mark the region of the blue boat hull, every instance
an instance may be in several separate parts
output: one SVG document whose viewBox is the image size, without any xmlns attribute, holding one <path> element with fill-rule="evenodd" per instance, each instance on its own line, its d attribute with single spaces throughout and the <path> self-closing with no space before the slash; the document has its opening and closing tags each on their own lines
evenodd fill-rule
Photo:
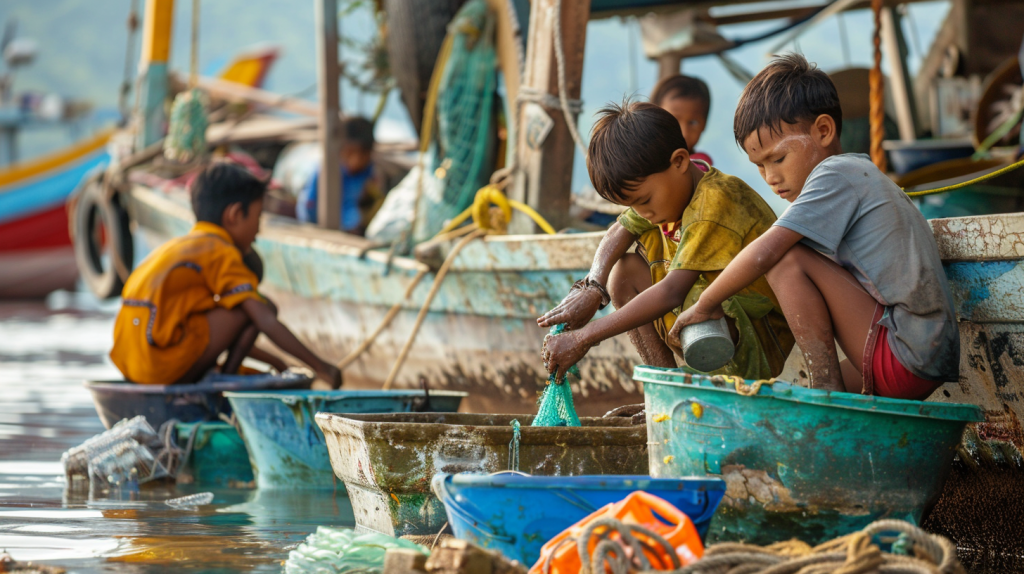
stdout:
<svg viewBox="0 0 1024 574">
<path fill-rule="evenodd" d="M 465 394 L 452 392 L 431 392 L 429 402 L 424 401 L 424 392 L 404 390 L 400 391 L 319 391 L 251 393 L 226 393 L 238 420 L 256 477 L 259 488 L 343 488 L 333 473 L 323 433 L 313 418 L 317 412 L 348 413 L 397 413 L 424 410 L 432 412 L 456 412 Z"/>
<path fill-rule="evenodd" d="M 685 513 L 694 523 L 703 539 L 725 491 L 724 481 L 712 478 L 659 479 L 648 476 L 526 476 L 510 474 L 437 474 L 432 481 L 433 491 L 444 504 L 450 524 L 457 538 L 467 540 L 487 549 L 497 550 L 527 566 L 533 565 L 539 559 L 542 546 L 561 532 L 607 504 L 618 502 L 634 491 L 642 490 L 663 498 Z"/>
</svg>

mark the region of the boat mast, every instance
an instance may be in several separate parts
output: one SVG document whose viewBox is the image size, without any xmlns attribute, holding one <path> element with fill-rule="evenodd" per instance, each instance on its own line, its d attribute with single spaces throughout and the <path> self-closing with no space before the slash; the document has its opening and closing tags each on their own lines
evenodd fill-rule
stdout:
<svg viewBox="0 0 1024 574">
<path fill-rule="evenodd" d="M 534 0 L 531 8 L 525 71 L 521 94 L 527 101 L 522 104 L 516 135 L 521 170 L 510 196 L 534 208 L 556 228 L 563 228 L 569 222 L 572 170 L 575 151 L 573 140 L 558 101 L 559 87 L 555 34 L 561 35 L 564 52 L 565 89 L 570 100 L 577 102 L 580 96 L 586 29 L 590 14 L 590 0 Z M 511 233 L 531 233 L 535 231 L 533 223 L 516 215 L 510 227 Z M 550 121 L 551 130 L 539 143 L 534 133 Z M 560 5 L 560 30 L 554 30 L 553 11 Z"/>
<path fill-rule="evenodd" d="M 171 43 L 173 24 L 174 0 L 146 0 L 143 30 L 143 41 L 140 62 L 141 89 L 139 96 L 139 128 L 137 136 L 137 149 L 143 149 L 163 137 L 166 118 L 164 106 L 168 91 L 168 65 Z"/>
<path fill-rule="evenodd" d="M 319 137 L 322 156 L 318 192 L 317 218 L 318 226 L 329 229 L 340 229 L 341 178 L 338 164 L 340 124 L 338 38 L 338 21 L 337 0 L 314 0 L 316 9 L 316 27 L 317 71 L 319 102 Z"/>
</svg>

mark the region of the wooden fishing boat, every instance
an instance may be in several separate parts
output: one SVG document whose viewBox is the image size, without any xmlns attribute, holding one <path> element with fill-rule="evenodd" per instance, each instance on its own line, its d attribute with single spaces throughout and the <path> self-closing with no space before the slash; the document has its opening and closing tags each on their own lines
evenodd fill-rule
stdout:
<svg viewBox="0 0 1024 574">
<path fill-rule="evenodd" d="M 106 129 L 92 137 L 60 151 L 34 160 L 10 166 L 0 172 L 0 298 L 41 298 L 55 289 L 73 289 L 78 274 L 68 223 L 66 201 L 86 175 L 106 165 L 109 159 L 105 146 L 112 132 Z"/>
<path fill-rule="evenodd" d="M 471 243 L 457 255 L 431 306 L 395 387 L 415 388 L 423 377 L 435 388 L 468 392 L 464 407 L 472 412 L 532 412 L 547 378 L 539 354 L 545 331 L 536 326 L 535 318 L 556 304 L 577 279 L 586 275 L 602 233 L 585 233 L 548 236 L 493 236 Z M 266 216 L 256 246 L 264 261 L 264 278 L 260 288 L 279 308 L 281 316 L 316 353 L 339 362 L 374 330 L 394 304 L 403 306 L 389 329 L 345 371 L 346 383 L 354 388 L 380 388 L 402 347 L 432 285 L 430 267 L 412 257 L 389 257 L 386 251 L 367 251 L 373 245 L 363 238 L 297 224 L 292 220 Z M 632 382 L 631 369 L 640 359 L 626 337 L 621 335 L 593 349 L 581 366 L 578 408 L 582 414 L 599 415 L 623 404 L 640 402 L 639 388 Z M 188 232 L 194 220 L 184 190 L 157 191 L 137 184 L 128 197 L 128 212 L 150 241 L 157 243 Z M 420 270 L 429 272 L 407 300 L 402 297 Z M 453 243 L 437 245 L 442 259 Z"/>
<path fill-rule="evenodd" d="M 298 391 L 230 392 L 225 395 L 239 424 L 259 488 L 333 488 L 339 486 L 332 470 L 323 434 L 313 420 L 317 412 L 346 413 L 456 412 L 466 393 L 446 391 L 425 392 L 421 390 L 371 391 L 334 391 Z"/>
</svg>

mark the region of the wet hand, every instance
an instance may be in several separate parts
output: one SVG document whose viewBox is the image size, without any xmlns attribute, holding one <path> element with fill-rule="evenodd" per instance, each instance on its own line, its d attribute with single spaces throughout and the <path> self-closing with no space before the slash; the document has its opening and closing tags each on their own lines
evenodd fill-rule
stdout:
<svg viewBox="0 0 1024 574">
<path fill-rule="evenodd" d="M 602 294 L 594 289 L 583 288 L 581 289 L 574 289 L 564 298 L 560 304 L 537 319 L 538 326 L 548 328 L 563 323 L 567 323 L 567 329 L 572 330 L 580 329 L 590 321 L 601 307 L 602 301 Z"/>
<path fill-rule="evenodd" d="M 586 342 L 579 331 L 568 331 L 558 335 L 549 335 L 545 337 L 542 352 L 545 367 L 548 372 L 556 375 L 556 381 L 563 381 L 569 368 L 581 360 L 593 345 Z"/>
<path fill-rule="evenodd" d="M 678 347 L 682 347 L 681 338 L 681 332 L 684 327 L 710 320 L 719 319 L 725 315 L 724 310 L 720 303 L 707 310 L 699 301 L 678 316 L 673 326 L 670 330 L 667 337 L 669 343 Z"/>
</svg>

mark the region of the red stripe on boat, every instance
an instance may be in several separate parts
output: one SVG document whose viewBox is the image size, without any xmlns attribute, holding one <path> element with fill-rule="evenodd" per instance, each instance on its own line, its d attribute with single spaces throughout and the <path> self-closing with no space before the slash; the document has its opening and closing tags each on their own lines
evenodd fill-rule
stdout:
<svg viewBox="0 0 1024 574">
<path fill-rule="evenodd" d="M 52 208 L 41 212 L 37 212 L 22 218 L 5 223 L 0 224 L 0 252 L 11 252 L 71 245 L 71 240 L 68 233 L 68 219 L 65 204 L 62 203 Z"/>
</svg>

